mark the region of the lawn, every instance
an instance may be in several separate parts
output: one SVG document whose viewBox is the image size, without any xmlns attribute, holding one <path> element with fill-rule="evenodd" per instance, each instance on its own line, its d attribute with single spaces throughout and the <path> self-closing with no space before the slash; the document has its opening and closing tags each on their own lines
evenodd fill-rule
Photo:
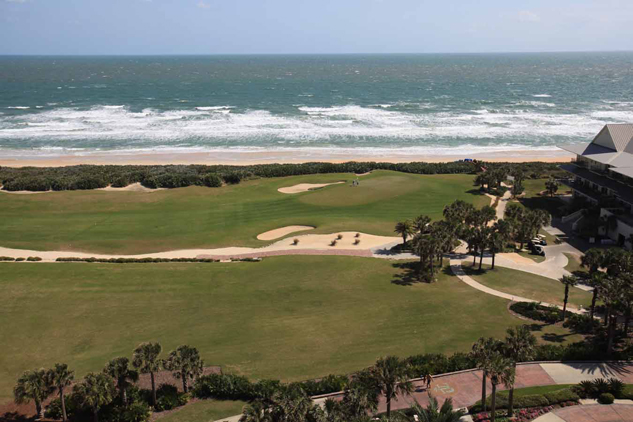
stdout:
<svg viewBox="0 0 633 422">
<path fill-rule="evenodd" d="M 568 258 L 568 263 L 565 267 L 566 270 L 572 273 L 586 273 L 586 268 L 581 265 L 581 263 L 580 259 L 577 255 L 565 253 L 564 255 Z"/>
<path fill-rule="evenodd" d="M 530 299 L 556 304 L 562 305 L 564 296 L 564 286 L 556 280 L 521 271 L 498 267 L 491 271 L 489 266 L 484 265 L 481 272 L 471 269 L 470 262 L 463 266 L 465 272 L 471 276 L 478 282 L 492 288 L 506 293 L 524 297 Z M 569 295 L 569 303 L 576 307 L 580 305 L 584 307 L 589 307 L 591 303 L 592 294 L 574 287 L 571 287 Z"/>
<path fill-rule="evenodd" d="M 243 406 L 247 403 L 240 401 L 201 400 L 189 404 L 174 411 L 159 419 L 162 422 L 212 422 L 224 418 L 236 415 L 242 413 Z"/>
<path fill-rule="evenodd" d="M 508 314 L 506 301 L 475 290 L 443 271 L 435 284 L 411 283 L 411 272 L 406 263 L 355 257 L 290 256 L 268 258 L 259 263 L 166 264 L 110 264 L 56 263 L 26 264 L 0 263 L 0 322 L 3 344 L 0 354 L 0 403 L 10 399 L 12 387 L 18 375 L 26 369 L 51 366 L 54 362 L 67 362 L 80 378 L 87 372 L 100 370 L 110 358 L 129 355 L 136 345 L 145 341 L 160 341 L 164 355 L 183 343 L 198 347 L 207 365 L 222 365 L 225 371 L 246 375 L 255 379 L 266 377 L 289 381 L 316 378 L 332 373 L 344 374 L 369 366 L 380 356 L 395 354 L 403 357 L 418 353 L 468 351 L 475 340 L 482 336 L 504 337 L 506 328 L 524 322 Z M 568 333 L 560 327 L 535 327 L 540 337 L 563 341 Z"/>
<path fill-rule="evenodd" d="M 259 233 L 289 225 L 306 225 L 318 227 L 313 233 L 329 233 L 342 230 L 361 231 L 379 235 L 393 235 L 393 227 L 397 221 L 423 214 L 440 219 L 444 206 L 457 199 L 468 201 L 479 207 L 488 203 L 489 199 L 472 188 L 472 175 L 418 175 L 387 171 L 378 171 L 360 178 L 360 187 L 350 187 L 353 174 L 327 174 L 253 180 L 220 188 L 192 187 L 143 193 L 131 192 L 85 191 L 57 192 L 28 195 L 0 194 L 2 247 L 42 250 L 62 250 L 127 254 L 156 252 L 180 249 L 231 246 L 262 246 L 268 243 L 255 239 Z M 292 195 L 280 193 L 276 189 L 302 183 L 334 182 L 345 179 L 348 183 L 330 186 L 317 190 Z"/>
</svg>

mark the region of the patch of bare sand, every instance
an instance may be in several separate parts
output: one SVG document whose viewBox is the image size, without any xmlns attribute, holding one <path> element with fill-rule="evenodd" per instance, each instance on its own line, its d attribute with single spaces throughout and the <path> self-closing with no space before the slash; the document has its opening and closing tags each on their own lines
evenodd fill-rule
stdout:
<svg viewBox="0 0 633 422">
<path fill-rule="evenodd" d="M 520 255 L 516 253 L 500 253 L 496 255 L 510 260 L 519 264 L 534 265 L 536 264 L 535 261 Z"/>
<path fill-rule="evenodd" d="M 139 182 L 123 187 L 114 187 L 110 186 L 103 188 L 95 189 L 100 191 L 121 192 L 153 192 L 161 190 L 165 190 L 165 188 L 159 188 L 153 189 L 145 187 Z"/>
<path fill-rule="evenodd" d="M 239 247 L 230 247 L 211 249 L 193 249 L 134 255 L 111 255 L 80 252 L 58 251 L 37 251 L 0 247 L 0 256 L 4 256 L 16 258 L 33 256 L 42 258 L 43 262 L 52 262 L 59 258 L 67 258 L 71 257 L 84 258 L 94 257 L 100 259 L 123 258 L 192 258 L 197 257 L 202 258 L 210 256 L 219 257 L 229 257 L 248 254 L 255 255 L 260 253 L 286 251 L 309 250 L 329 251 L 348 250 L 352 249 L 361 251 L 379 247 L 401 240 L 401 237 L 379 236 L 361 233 L 356 237 L 357 232 L 340 232 L 331 234 L 309 234 L 295 237 L 300 241 L 295 245 L 293 239 L 284 239 L 267 246 L 259 248 Z M 332 245 L 333 240 L 337 241 Z M 342 238 L 338 239 L 339 234 Z"/>
<path fill-rule="evenodd" d="M 270 240 L 274 240 L 285 236 L 288 234 L 301 231 L 313 230 L 315 228 L 311 226 L 292 225 L 294 226 L 287 226 L 262 233 L 257 236 L 257 240 L 263 240 L 267 241 Z"/>
<path fill-rule="evenodd" d="M 340 182 L 328 183 L 319 184 L 303 183 L 299 184 L 288 187 L 279 188 L 278 191 L 282 193 L 289 194 L 294 194 L 316 189 L 331 185 L 346 183 L 343 181 L 338 181 Z"/>
</svg>

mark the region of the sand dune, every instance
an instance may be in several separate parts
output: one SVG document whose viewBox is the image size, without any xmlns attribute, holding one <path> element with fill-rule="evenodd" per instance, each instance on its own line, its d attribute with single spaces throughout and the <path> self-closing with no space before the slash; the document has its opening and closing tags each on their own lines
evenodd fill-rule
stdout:
<svg viewBox="0 0 633 422">
<path fill-rule="evenodd" d="M 279 188 L 278 191 L 282 193 L 289 194 L 294 194 L 308 191 L 314 189 L 316 189 L 331 185 L 342 184 L 346 182 L 341 181 L 337 182 L 318 184 L 303 183 L 295 185 L 288 187 Z"/>
</svg>

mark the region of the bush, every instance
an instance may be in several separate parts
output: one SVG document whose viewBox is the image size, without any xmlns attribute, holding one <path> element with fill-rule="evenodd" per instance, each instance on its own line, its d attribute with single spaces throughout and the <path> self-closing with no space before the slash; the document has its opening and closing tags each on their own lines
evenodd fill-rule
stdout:
<svg viewBox="0 0 633 422">
<path fill-rule="evenodd" d="M 619 398 L 625 398 L 625 386 L 623 382 L 615 378 L 606 379 L 600 378 L 590 381 L 583 381 L 573 387 L 573 391 L 583 398 L 590 398 L 597 399 L 603 394 L 608 393 Z"/>
<path fill-rule="evenodd" d="M 588 315 L 570 314 L 562 325 L 566 328 L 569 328 L 577 333 L 584 334 L 588 334 L 593 332 L 601 328 L 600 322 L 594 318 L 592 318 Z"/>
<path fill-rule="evenodd" d="M 613 403 L 615 399 L 613 395 L 609 393 L 604 393 L 599 396 L 598 401 L 601 404 L 611 404 Z"/>
<path fill-rule="evenodd" d="M 15 258 L 12 257 L 0 256 L 0 262 L 11 262 L 15 261 Z"/>
<path fill-rule="evenodd" d="M 566 402 L 578 402 L 580 399 L 579 395 L 574 392 L 571 388 L 566 388 L 561 390 L 549 393 L 543 394 L 548 401 L 550 405 L 558 404 Z"/>
<path fill-rule="evenodd" d="M 540 303 L 528 302 L 518 302 L 511 305 L 510 308 L 512 311 L 525 317 L 534 320 L 549 323 L 556 323 L 562 319 L 562 311 L 555 307 L 548 307 L 540 305 Z"/>
<path fill-rule="evenodd" d="M 257 398 L 252 384 L 246 377 L 229 374 L 212 374 L 200 377 L 194 383 L 193 396 L 197 398 L 213 398 L 221 400 L 240 400 L 249 401 Z"/>
<path fill-rule="evenodd" d="M 42 261 L 42 258 L 38 257 L 28 257 L 26 260 L 30 262 L 37 262 Z"/>
<path fill-rule="evenodd" d="M 221 187 L 222 185 L 222 179 L 217 174 L 213 173 L 210 173 L 203 176 L 202 181 L 205 186 L 210 187 Z"/>
<path fill-rule="evenodd" d="M 139 402 L 134 402 L 126 408 L 123 412 L 123 420 L 126 422 L 145 422 L 149 420 L 151 414 L 149 406 L 147 404 Z"/>
<path fill-rule="evenodd" d="M 21 262 L 25 261 L 25 258 L 21 257 L 19 257 L 14 260 L 17 262 Z"/>
</svg>

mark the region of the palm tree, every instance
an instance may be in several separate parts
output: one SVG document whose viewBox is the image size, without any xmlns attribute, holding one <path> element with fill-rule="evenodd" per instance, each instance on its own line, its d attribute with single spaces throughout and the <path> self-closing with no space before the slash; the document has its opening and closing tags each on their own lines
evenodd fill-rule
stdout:
<svg viewBox="0 0 633 422">
<path fill-rule="evenodd" d="M 535 336 L 530 331 L 528 325 L 523 325 L 515 328 L 508 328 L 506 339 L 505 338 L 504 350 L 506 357 L 512 360 L 514 370 L 516 371 L 517 362 L 520 362 L 529 360 L 533 357 L 535 348 L 537 341 Z M 508 415 L 510 418 L 513 414 L 513 405 L 514 385 L 511 386 L 508 398 Z"/>
<path fill-rule="evenodd" d="M 116 390 L 112 379 L 108 376 L 102 373 L 88 373 L 80 384 L 75 385 L 74 392 L 80 397 L 83 404 L 91 409 L 93 413 L 94 422 L 98 422 L 98 413 L 100 408 L 111 403 L 113 401 Z"/>
<path fill-rule="evenodd" d="M 575 286 L 578 282 L 577 278 L 573 276 L 563 276 L 559 281 L 565 286 L 564 293 L 564 301 L 562 319 L 564 322 L 566 315 L 567 306 L 569 295 L 569 290 L 570 286 Z"/>
<path fill-rule="evenodd" d="M 159 357 L 163 347 L 158 343 L 142 343 L 134 350 L 132 364 L 136 368 L 142 373 L 149 373 L 151 378 L 152 398 L 152 405 L 156 407 L 156 393 L 155 380 L 154 376 L 155 372 L 160 371 L 163 365 L 163 361 Z"/>
<path fill-rule="evenodd" d="M 490 337 L 488 338 L 480 337 L 477 342 L 472 345 L 471 356 L 475 361 L 478 368 L 482 370 L 482 397 L 481 402 L 483 411 L 486 411 L 486 383 L 488 376 L 488 368 L 490 364 L 490 361 L 493 355 L 500 347 L 500 342 Z"/>
<path fill-rule="evenodd" d="M 381 389 L 371 369 L 369 370 L 364 370 L 354 375 L 353 379 L 349 383 L 345 389 L 344 395 L 341 401 L 342 406 L 347 417 L 352 420 L 359 418 L 370 413 L 376 412 L 378 408 L 380 391 Z"/>
<path fill-rule="evenodd" d="M 600 267 L 602 267 L 605 260 L 605 252 L 601 249 L 595 248 L 591 248 L 585 252 L 581 259 L 581 265 L 588 269 L 591 274 L 597 272 Z"/>
<path fill-rule="evenodd" d="M 266 404 L 259 400 L 249 404 L 245 405 L 243 408 L 242 415 L 239 420 L 239 422 L 273 422 L 270 414 L 270 410 Z"/>
<path fill-rule="evenodd" d="M 409 381 L 410 369 L 407 363 L 394 356 L 388 356 L 378 360 L 372 369 L 372 372 L 379 390 L 385 397 L 387 405 L 387 419 L 389 419 L 391 414 L 391 400 L 397 400 L 398 395 L 410 395 L 413 391 L 413 384 Z"/>
<path fill-rule="evenodd" d="M 420 215 L 414 219 L 412 226 L 414 234 L 417 233 L 421 233 L 425 232 L 427 227 L 430 223 L 431 222 L 431 218 L 425 215 Z"/>
<path fill-rule="evenodd" d="M 590 317 L 592 321 L 595 314 L 595 308 L 598 296 L 599 296 L 601 287 L 604 283 L 605 277 L 606 279 L 606 274 L 598 271 L 591 273 L 591 277 L 588 281 L 589 286 L 593 287 L 592 296 L 592 300 L 590 308 Z"/>
<path fill-rule="evenodd" d="M 200 357 L 199 353 L 197 349 L 186 345 L 181 345 L 176 350 L 171 352 L 165 362 L 165 367 L 170 370 L 174 371 L 173 374 L 176 378 L 181 379 L 183 384 L 183 390 L 186 394 L 188 391 L 188 379 L 195 380 L 198 376 L 202 374 L 204 364 Z"/>
<path fill-rule="evenodd" d="M 122 404 L 127 404 L 127 390 L 132 383 L 138 381 L 139 375 L 137 371 L 129 368 L 129 359 L 125 357 L 119 357 L 111 360 L 105 367 L 103 372 L 107 375 L 111 376 L 116 382 L 117 387 L 119 390 L 119 394 Z"/>
<path fill-rule="evenodd" d="M 273 421 L 288 422 L 304 422 L 311 419 L 309 416 L 316 411 L 316 407 L 311 399 L 300 386 L 291 384 L 277 392 L 273 395 L 273 404 L 271 408 L 271 416 Z"/>
<path fill-rule="evenodd" d="M 557 192 L 559 187 L 559 183 L 554 178 L 550 177 L 550 178 L 545 184 L 546 189 L 549 194 L 553 197 L 556 192 Z"/>
<path fill-rule="evenodd" d="M 413 223 L 409 220 L 404 220 L 406 221 L 399 222 L 396 224 L 394 232 L 400 235 L 403 239 L 403 245 L 407 246 L 406 245 L 407 239 L 409 236 L 414 234 L 414 228 Z"/>
<path fill-rule="evenodd" d="M 437 399 L 430 394 L 429 395 L 429 405 L 424 409 L 416 400 L 412 407 L 414 417 L 417 416 L 417 422 L 459 422 L 466 413 L 461 410 L 454 411 L 453 403 L 451 398 L 446 399 L 440 409 Z"/>
<path fill-rule="evenodd" d="M 514 386 L 515 370 L 513 362 L 499 353 L 495 353 L 492 357 L 488 369 L 488 373 L 490 377 L 492 388 L 491 415 L 491 422 L 495 422 L 496 416 L 495 414 L 496 410 L 496 395 L 497 385 L 502 383 L 511 388 Z"/>
<path fill-rule="evenodd" d="M 51 384 L 58 390 L 62 411 L 63 422 L 67 422 L 67 416 L 64 391 L 65 387 L 69 387 L 74 379 L 74 371 L 69 370 L 67 365 L 65 364 L 56 363 L 53 369 L 48 369 L 47 376 Z"/>
<path fill-rule="evenodd" d="M 629 277 L 621 277 L 606 277 L 600 291 L 600 297 L 603 301 L 606 307 L 605 320 L 608 326 L 607 335 L 607 355 L 610 355 L 613 349 L 613 343 L 618 316 L 629 307 L 631 298 L 631 287 Z"/>
<path fill-rule="evenodd" d="M 16 404 L 25 404 L 30 402 L 31 400 L 35 402 L 36 411 L 38 419 L 42 417 L 42 402 L 53 392 L 53 388 L 50 383 L 50 380 L 47 376 L 47 371 L 42 368 L 34 370 L 25 371 L 18 379 L 13 391 L 14 395 L 14 400 Z"/>
</svg>

